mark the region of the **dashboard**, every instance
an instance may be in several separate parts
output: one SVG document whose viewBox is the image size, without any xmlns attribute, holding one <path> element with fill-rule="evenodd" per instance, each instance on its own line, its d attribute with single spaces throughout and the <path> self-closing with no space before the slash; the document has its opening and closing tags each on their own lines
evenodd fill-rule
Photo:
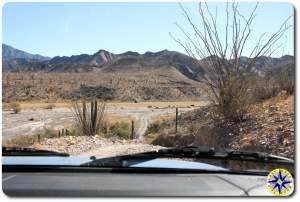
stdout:
<svg viewBox="0 0 300 202">
<path fill-rule="evenodd" d="M 72 196 L 79 197 L 112 196 L 249 196 L 264 196 L 271 195 L 266 186 L 266 176 L 226 174 L 198 173 L 129 173 L 107 172 L 83 172 L 70 169 L 67 171 L 48 171 L 26 172 L 3 172 L 2 178 L 3 190 L 6 195 L 18 197 L 32 197 L 36 196 L 66 197 Z"/>
</svg>

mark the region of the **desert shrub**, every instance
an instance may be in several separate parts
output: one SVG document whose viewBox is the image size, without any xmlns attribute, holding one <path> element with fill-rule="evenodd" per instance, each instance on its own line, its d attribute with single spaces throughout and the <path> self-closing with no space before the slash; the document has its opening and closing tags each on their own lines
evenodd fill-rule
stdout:
<svg viewBox="0 0 300 202">
<path fill-rule="evenodd" d="M 161 122 L 155 121 L 157 122 L 152 123 L 148 126 L 146 134 L 158 133 L 166 124 L 165 122 Z"/>
<path fill-rule="evenodd" d="M 99 105 L 97 101 L 91 101 L 89 105 L 84 100 L 81 105 L 77 102 L 73 103 L 73 107 L 72 107 L 75 120 L 75 122 L 77 125 L 77 127 L 80 131 L 84 135 L 92 136 L 100 133 L 103 126 L 104 115 L 105 109 L 105 102 L 100 103 Z"/>
<path fill-rule="evenodd" d="M 58 135 L 57 131 L 55 130 L 50 129 L 46 129 L 43 133 L 40 133 L 41 138 L 56 138 Z"/>
<path fill-rule="evenodd" d="M 11 110 L 10 105 L 10 103 L 6 103 L 2 102 L 2 109 L 6 111 L 10 111 Z"/>
<path fill-rule="evenodd" d="M 280 71 L 278 75 L 277 73 L 276 80 L 277 82 L 280 90 L 286 91 L 289 94 L 293 94 L 294 92 L 294 78 L 291 72 L 289 71 Z"/>
<path fill-rule="evenodd" d="M 126 139 L 130 139 L 131 137 L 131 131 L 130 124 L 123 122 L 118 122 L 116 123 L 110 127 L 109 132 L 110 130 L 110 135 L 114 136 L 118 136 L 118 137 Z"/>
<path fill-rule="evenodd" d="M 227 123 L 218 123 L 211 119 L 212 118 L 203 117 L 199 119 L 198 116 L 195 120 L 195 112 L 188 112 L 184 118 L 183 124 L 177 134 L 175 134 L 173 126 L 166 126 L 151 138 L 149 142 L 152 144 L 167 147 L 197 146 L 209 147 L 222 148 L 226 148 L 232 140 L 232 136 L 226 135 L 232 131 L 228 128 Z"/>
<path fill-rule="evenodd" d="M 82 135 L 82 131 L 81 130 L 75 122 L 70 128 L 69 132 L 70 130 L 70 135 L 73 136 L 81 136 Z"/>
<path fill-rule="evenodd" d="M 12 111 L 16 114 L 20 112 L 21 110 L 21 105 L 20 104 L 16 102 L 13 102 L 9 104 L 9 108 L 12 110 L 14 110 Z"/>
<path fill-rule="evenodd" d="M 280 85 L 280 89 L 282 89 L 282 90 L 287 92 L 287 93 L 291 95 L 292 94 L 294 93 L 294 84 L 291 80 L 287 80 L 283 79 L 284 80 L 286 81 L 279 84 Z"/>
<path fill-rule="evenodd" d="M 295 66 L 291 65 L 290 66 L 282 67 L 278 67 L 274 69 L 271 69 L 265 73 L 262 77 L 257 77 L 256 80 L 255 86 L 253 91 L 254 97 L 258 100 L 263 100 L 276 96 L 282 91 L 288 92 L 286 93 L 289 94 L 293 94 L 294 90 L 294 67 Z"/>
<path fill-rule="evenodd" d="M 29 135 L 31 136 L 19 136 L 6 141 L 4 139 L 2 145 L 2 146 L 13 147 L 27 147 L 32 145 L 39 140 L 37 140 L 37 136 Z"/>
<path fill-rule="evenodd" d="M 48 104 L 45 108 L 45 109 L 49 109 L 50 110 L 54 108 L 55 108 L 55 104 L 53 103 Z"/>
<path fill-rule="evenodd" d="M 28 147 L 33 145 L 34 144 L 39 142 L 39 140 L 41 141 L 46 138 L 53 138 L 57 137 L 57 132 L 53 130 L 47 129 L 46 130 L 40 133 L 32 135 L 23 135 L 17 136 L 13 138 L 6 141 L 3 141 L 2 145 L 4 146 L 13 147 Z"/>
<path fill-rule="evenodd" d="M 216 113 L 223 117 L 229 121 L 233 121 L 237 122 L 243 120 L 250 106 L 253 102 L 250 89 L 252 84 L 252 80 L 246 77 L 240 76 L 230 76 L 228 80 L 219 87 L 219 95 L 215 97 L 217 98 L 217 103 L 215 107 Z"/>
<path fill-rule="evenodd" d="M 250 80 L 248 78 L 249 75 L 256 74 L 256 67 L 259 62 L 259 58 L 266 58 L 271 56 L 278 47 L 278 43 L 285 32 L 292 26 L 288 26 L 288 20 L 284 21 L 275 32 L 267 34 L 268 38 L 262 34 L 260 40 L 254 42 L 247 60 L 245 59 L 244 50 L 251 39 L 253 28 L 253 19 L 256 14 L 257 7 L 253 8 L 251 16 L 244 16 L 238 7 L 238 3 L 234 3 L 230 6 L 228 2 L 225 12 L 227 15 L 226 29 L 220 29 L 217 24 L 217 15 L 212 15 L 214 9 L 212 9 L 200 3 L 198 8 L 198 12 L 201 22 L 192 20 L 191 13 L 181 6 L 182 11 L 187 23 L 192 29 L 188 29 L 184 26 L 176 23 L 176 25 L 185 37 L 184 40 L 170 34 L 174 41 L 184 48 L 189 56 L 201 59 L 202 72 L 197 75 L 196 79 L 204 84 L 213 104 L 216 106 L 216 112 L 227 121 L 232 121 L 237 122 L 243 120 L 252 101 Z M 226 44 L 222 44 L 223 38 L 221 36 L 226 35 Z M 227 39 L 231 34 L 232 40 Z M 231 11 L 227 8 L 231 6 Z"/>
<path fill-rule="evenodd" d="M 275 78 L 267 75 L 264 75 L 266 76 L 256 78 L 256 82 L 254 86 L 253 87 L 253 95 L 256 100 L 259 101 L 265 100 L 275 96 L 278 94 L 279 90 L 278 84 L 276 83 Z"/>
</svg>

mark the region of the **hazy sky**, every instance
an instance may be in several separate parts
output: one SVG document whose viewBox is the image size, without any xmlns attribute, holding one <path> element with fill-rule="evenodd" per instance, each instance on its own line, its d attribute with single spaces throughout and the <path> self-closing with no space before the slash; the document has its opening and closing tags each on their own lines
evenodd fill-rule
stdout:
<svg viewBox="0 0 300 202">
<path fill-rule="evenodd" d="M 3 42 L 16 48 L 32 53 L 36 53 L 51 57 L 59 55 L 64 55 L 69 56 L 84 53 L 92 54 L 100 49 L 104 49 L 114 53 L 120 53 L 131 50 L 143 53 L 147 51 L 159 51 L 165 49 L 183 52 L 185 51 L 169 36 L 169 32 L 178 37 L 184 39 L 183 35 L 179 31 L 174 24 L 175 21 L 185 27 L 186 23 L 179 6 L 177 3 L 6 3 L 3 8 Z M 293 15 L 294 9 L 292 5 L 287 3 L 260 3 L 257 12 L 257 16 L 254 21 L 253 26 L 253 36 L 250 40 L 244 55 L 247 55 L 250 49 L 261 33 L 265 32 L 270 33 L 278 29 L 280 25 L 288 16 Z M 294 47 L 293 35 L 294 31 L 293 28 L 287 31 L 281 42 L 285 44 L 275 55 L 289 54 L 293 55 Z M 224 30 L 225 17 L 225 3 L 209 3 L 210 8 L 214 8 L 218 5 L 218 23 L 220 26 L 220 31 Z M 197 13 L 198 3 L 183 3 L 183 6 L 191 13 L 193 20 L 200 22 Z M 248 16 L 255 3 L 240 3 L 239 6 L 241 12 Z M 293 24 L 293 19 L 291 19 L 289 24 Z"/>
</svg>

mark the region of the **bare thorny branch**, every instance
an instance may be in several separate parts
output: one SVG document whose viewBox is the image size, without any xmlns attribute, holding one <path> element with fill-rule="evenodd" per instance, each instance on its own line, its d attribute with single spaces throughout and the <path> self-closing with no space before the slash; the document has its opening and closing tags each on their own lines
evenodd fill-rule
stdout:
<svg viewBox="0 0 300 202">
<path fill-rule="evenodd" d="M 248 61 L 242 65 L 240 63 L 240 59 L 243 55 L 245 48 L 249 46 L 247 43 L 249 40 L 253 31 L 251 26 L 256 16 L 256 12 L 258 7 L 258 3 L 256 3 L 249 16 L 247 17 L 240 12 L 238 8 L 238 3 L 233 2 L 230 9 L 230 3 L 227 2 L 226 7 L 226 22 L 225 29 L 220 29 L 217 22 L 218 14 L 218 7 L 213 15 L 207 3 L 199 3 L 199 7 L 198 12 L 200 16 L 199 26 L 194 23 L 186 9 L 180 4 L 179 4 L 187 23 L 192 30 L 191 34 L 187 32 L 184 28 L 177 23 L 174 23 L 186 38 L 185 43 L 170 33 L 170 35 L 179 45 L 183 47 L 189 56 L 199 59 L 200 66 L 205 67 L 205 75 L 199 75 L 199 81 L 203 82 L 208 88 L 216 105 L 222 104 L 221 90 L 228 87 L 228 82 L 232 81 L 232 77 L 237 77 L 240 86 L 238 94 L 242 94 L 249 90 L 246 86 L 247 82 L 244 78 L 246 74 L 251 74 L 257 61 L 260 56 L 270 56 L 283 44 L 278 44 L 279 39 L 281 38 L 288 29 L 293 26 L 287 24 L 292 16 L 288 17 L 281 25 L 278 30 L 268 37 L 266 37 L 266 33 L 262 33 L 255 44 L 250 53 Z M 223 42 L 221 36 L 223 36 L 225 35 Z"/>
</svg>

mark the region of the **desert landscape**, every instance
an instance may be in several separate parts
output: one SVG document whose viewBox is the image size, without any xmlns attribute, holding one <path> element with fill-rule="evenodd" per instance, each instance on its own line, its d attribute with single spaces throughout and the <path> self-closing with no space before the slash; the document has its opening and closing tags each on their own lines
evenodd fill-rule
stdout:
<svg viewBox="0 0 300 202">
<path fill-rule="evenodd" d="M 106 36 L 110 42 L 105 46 L 94 42 L 103 40 L 104 30 L 90 43 L 91 49 L 85 49 L 89 44 L 74 46 L 74 43 L 62 48 L 69 53 L 76 50 L 78 54 L 64 54 L 56 50 L 52 57 L 29 53 L 6 44 L 2 43 L 2 118 L 2 145 L 8 146 L 31 147 L 69 153 L 73 155 L 105 155 L 146 151 L 164 147 L 204 146 L 225 149 L 259 151 L 294 158 L 295 140 L 294 121 L 295 117 L 294 108 L 295 60 L 292 47 L 286 52 L 281 46 L 292 40 L 292 16 L 284 17 L 280 25 L 267 34 L 263 32 L 259 34 L 252 32 L 263 29 L 254 19 L 259 5 L 254 3 L 250 14 L 240 12 L 238 3 L 227 3 L 222 14 L 225 20 L 219 28 L 217 12 L 213 15 L 207 3 L 199 3 L 197 11 L 193 13 L 180 4 L 178 8 L 184 20 L 174 23 L 175 31 L 157 34 L 153 30 L 158 31 L 157 27 L 151 30 L 153 35 L 139 42 L 140 36 L 134 37 L 132 43 L 125 46 L 119 46 L 122 41 L 115 40 L 123 37 L 110 37 L 121 31 L 110 32 Z M 167 34 L 168 38 L 157 42 L 147 43 L 157 37 Z M 143 52 L 131 51 L 132 46 L 138 51 L 142 47 Z M 104 49 L 116 44 L 118 48 Z M 194 19 L 195 15 L 200 19 L 201 23 Z M 166 39 L 173 40 L 167 46 Z M 158 47 L 147 49 L 154 44 Z M 136 33 L 130 32 L 129 38 Z M 170 50 L 165 47 L 177 47 Z M 285 35 L 285 42 L 281 41 Z M 143 26 L 148 23 L 139 23 Z M 291 34 L 288 38 L 285 33 Z M 67 34 L 67 28 L 63 34 Z"/>
<path fill-rule="evenodd" d="M 199 1 L 185 2 L 6 2 L 2 8 L 2 140 L 2 182 L 4 195 L 11 197 L 126 197 L 240 196 L 271 196 L 290 197 L 295 193 L 296 129 L 295 124 L 296 110 L 296 57 L 295 53 L 296 35 L 296 6 L 290 2 L 221 2 Z"/>
<path fill-rule="evenodd" d="M 227 126 L 232 124 L 226 122 L 214 121 L 212 114 L 212 103 L 205 90 L 205 86 L 199 79 L 199 74 L 204 74 L 205 64 L 205 58 L 199 64 L 192 58 L 186 55 L 172 51 L 165 51 L 141 54 L 130 52 L 117 55 L 101 50 L 92 55 L 81 55 L 69 57 L 62 57 L 34 59 L 20 51 L 9 46 L 3 45 L 3 110 L 2 139 L 3 145 L 26 146 L 67 152 L 73 155 L 88 155 L 93 153 L 106 156 L 124 153 L 131 153 L 152 150 L 156 148 L 195 145 L 222 147 L 231 147 L 237 149 L 271 150 L 273 153 L 293 157 L 294 145 L 293 122 L 294 118 L 293 97 L 284 84 L 293 78 L 294 60 L 293 56 L 286 56 L 279 58 L 259 58 L 257 74 L 265 75 L 258 77 L 254 90 L 257 103 L 252 105 L 254 109 L 262 103 L 267 110 L 260 112 L 248 112 L 252 119 L 247 122 L 239 124 L 232 128 Z M 97 99 L 101 103 L 105 103 L 105 116 L 101 132 L 94 137 L 84 136 L 76 126 L 73 103 L 89 102 Z M 263 116 L 272 117 L 272 109 L 283 102 L 285 108 L 278 108 L 283 117 L 282 123 L 279 127 L 280 134 L 285 134 L 285 150 L 281 151 L 269 148 L 267 142 L 279 140 L 281 136 L 275 133 L 271 136 L 260 133 L 264 130 L 272 130 L 277 127 L 265 126 L 275 122 L 271 117 L 270 123 L 259 121 L 267 119 Z M 248 128 L 255 122 L 258 128 L 254 130 Z M 283 72 L 288 74 L 286 78 L 278 77 Z M 265 106 L 264 102 L 272 102 L 272 105 Z M 13 57 L 23 57 L 22 61 Z"/>
</svg>

